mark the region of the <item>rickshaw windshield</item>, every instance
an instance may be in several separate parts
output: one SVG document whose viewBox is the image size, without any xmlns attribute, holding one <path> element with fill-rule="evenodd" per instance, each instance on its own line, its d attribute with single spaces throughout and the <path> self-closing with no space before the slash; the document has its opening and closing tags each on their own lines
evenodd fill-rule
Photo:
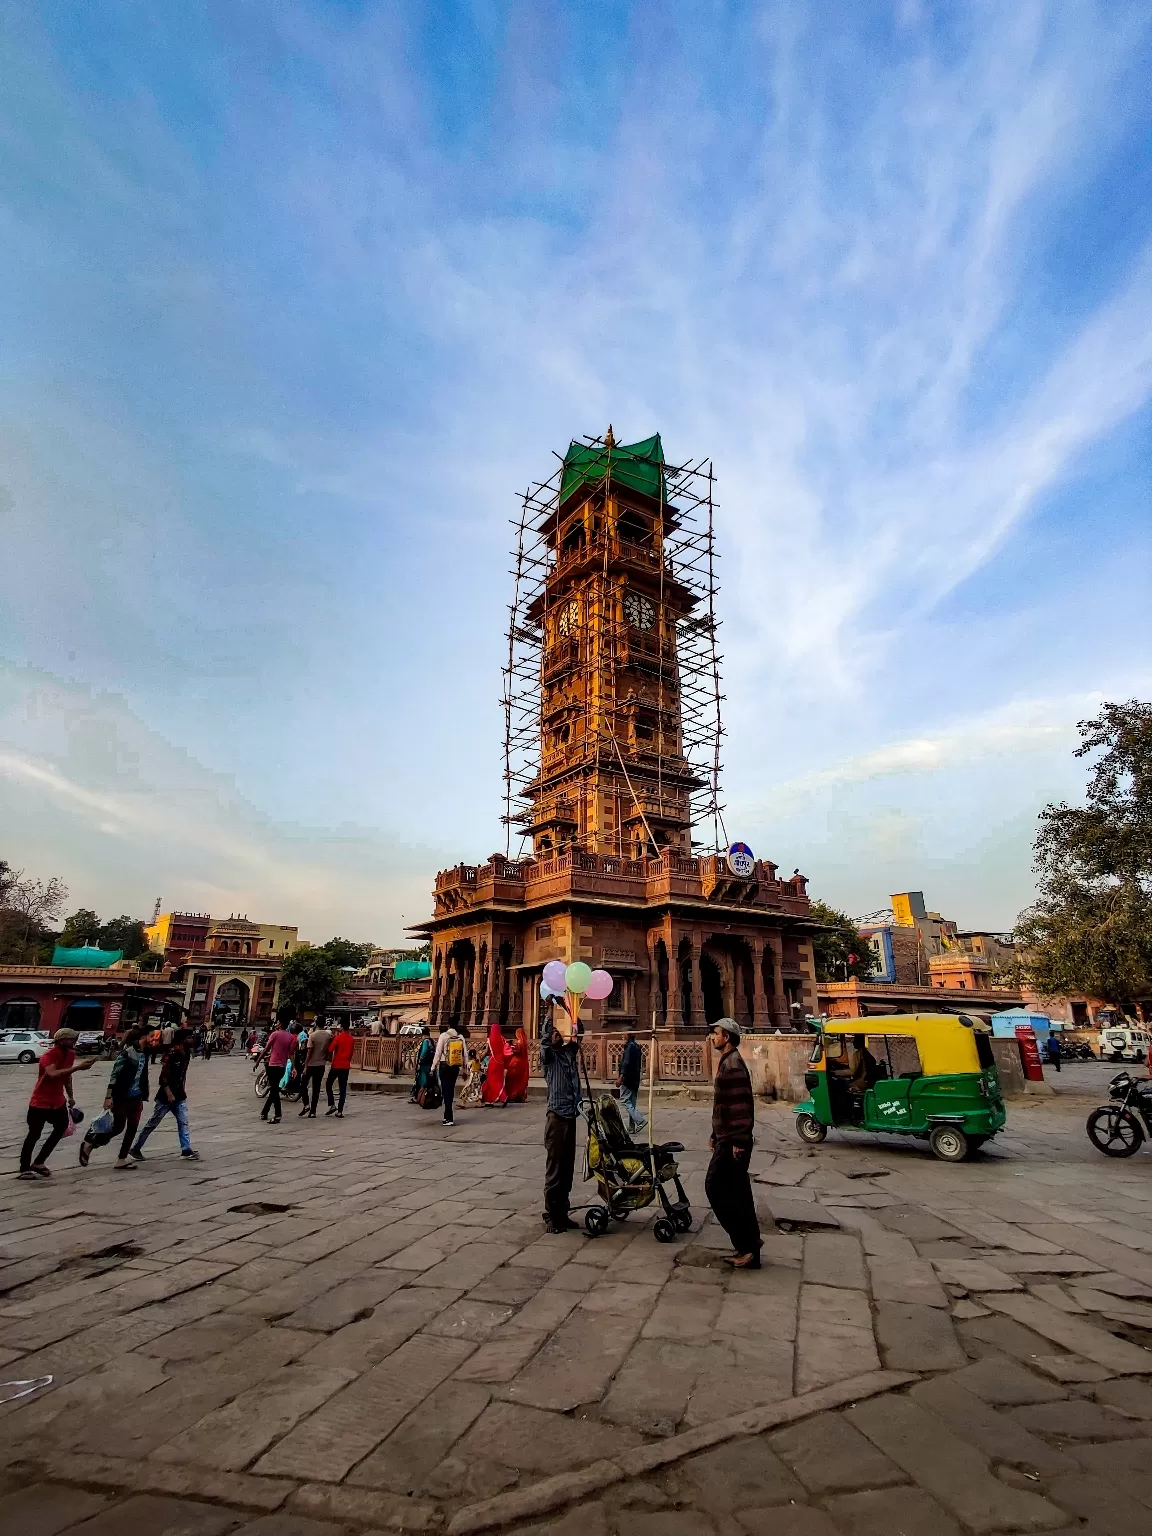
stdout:
<svg viewBox="0 0 1152 1536">
<path fill-rule="evenodd" d="M 813 1065 L 819 1064 L 824 1052 L 824 1037 L 819 1033 L 814 1040 L 810 1053 L 809 1063 Z"/>
</svg>

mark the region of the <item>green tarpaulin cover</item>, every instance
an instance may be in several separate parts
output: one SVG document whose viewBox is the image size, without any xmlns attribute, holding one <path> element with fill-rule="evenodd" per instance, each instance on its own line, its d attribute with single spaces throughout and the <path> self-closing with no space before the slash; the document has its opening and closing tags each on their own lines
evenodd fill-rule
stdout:
<svg viewBox="0 0 1152 1536">
<path fill-rule="evenodd" d="M 94 946 L 85 946 L 77 948 L 68 948 L 57 945 L 54 949 L 52 962 L 53 966 L 93 968 L 107 968 L 121 960 L 123 955 L 123 950 L 106 951 Z"/>
<path fill-rule="evenodd" d="M 589 446 L 573 441 L 564 459 L 560 497 L 561 503 L 583 485 L 603 481 L 607 475 L 612 482 L 638 491 L 657 500 L 663 499 L 662 479 L 664 460 L 660 435 L 656 435 L 633 445 Z"/>
<path fill-rule="evenodd" d="M 429 978 L 431 974 L 431 966 L 429 961 L 401 961 L 396 963 L 394 970 L 394 980 L 398 982 L 423 980 Z"/>
</svg>

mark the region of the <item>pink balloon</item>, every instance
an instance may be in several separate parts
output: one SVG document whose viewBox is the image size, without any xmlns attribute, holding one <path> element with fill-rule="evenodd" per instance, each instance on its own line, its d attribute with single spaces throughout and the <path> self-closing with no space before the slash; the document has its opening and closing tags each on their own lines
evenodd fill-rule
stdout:
<svg viewBox="0 0 1152 1536">
<path fill-rule="evenodd" d="M 562 960 L 553 960 L 546 964 L 543 971 L 543 982 L 553 993 L 562 994 L 565 990 L 565 979 L 567 967 Z"/>
<path fill-rule="evenodd" d="M 602 969 L 598 969 L 593 972 L 584 996 L 591 1000 L 603 1000 L 609 997 L 613 989 L 614 983 L 610 973 Z"/>
</svg>

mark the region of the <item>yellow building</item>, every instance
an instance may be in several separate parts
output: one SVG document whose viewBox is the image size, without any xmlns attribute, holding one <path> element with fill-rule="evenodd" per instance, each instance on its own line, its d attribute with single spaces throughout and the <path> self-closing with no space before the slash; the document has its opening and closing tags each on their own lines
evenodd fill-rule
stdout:
<svg viewBox="0 0 1152 1536">
<path fill-rule="evenodd" d="M 145 927 L 145 936 L 151 950 L 172 960 L 209 949 L 209 933 L 216 925 L 209 913 L 170 912 L 158 915 L 154 922 Z M 281 961 L 301 946 L 297 926 L 247 922 L 244 941 L 249 946 L 243 953 L 262 958 L 275 958 Z"/>
</svg>

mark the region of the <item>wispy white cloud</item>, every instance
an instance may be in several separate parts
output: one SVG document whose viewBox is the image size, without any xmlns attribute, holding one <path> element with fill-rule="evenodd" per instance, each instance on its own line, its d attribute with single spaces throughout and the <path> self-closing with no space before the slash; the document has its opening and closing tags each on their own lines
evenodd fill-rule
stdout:
<svg viewBox="0 0 1152 1536">
<path fill-rule="evenodd" d="M 429 872 L 438 860 L 428 846 L 392 844 L 370 829 L 349 826 L 325 829 L 273 823 L 246 802 L 226 776 L 211 772 L 147 728 L 118 697 L 95 695 L 46 676 L 5 669 L 0 670 L 0 790 L 8 825 L 2 854 L 13 863 L 64 877 L 78 902 L 145 910 L 144 890 L 179 908 L 241 911 L 299 923 L 308 936 L 319 940 L 334 932 L 401 943 L 403 926 L 427 915 Z"/>
<path fill-rule="evenodd" d="M 288 818 L 301 805 L 391 830 L 427 825 L 465 856 L 498 841 L 497 635 L 506 602 L 505 520 L 517 489 L 553 468 L 550 450 L 611 420 L 625 437 L 662 429 L 670 453 L 712 452 L 718 468 L 732 803 L 808 865 L 840 837 L 844 854 L 930 860 L 938 846 L 975 848 L 974 825 L 1027 818 L 1068 752 L 1077 699 L 1116 678 L 1111 626 L 1079 621 L 1075 656 L 1056 652 L 1050 608 L 1090 612 L 1111 597 L 1096 564 L 1036 580 L 1027 560 L 993 604 L 972 596 L 1005 548 L 1152 393 L 1152 216 L 1135 202 L 1124 235 L 1094 240 L 1094 179 L 1123 202 L 1129 189 L 1109 158 L 1136 133 L 1147 103 L 1133 84 L 1150 27 L 1145 6 L 1031 1 L 950 13 L 913 3 L 844 10 L 833 30 L 818 5 L 629 9 L 592 24 L 557 7 L 554 50 L 467 7 L 428 54 L 402 8 L 325 9 L 300 1 L 233 13 L 194 55 L 211 152 L 164 102 L 164 72 L 136 91 L 137 57 L 115 50 L 134 88 L 103 104 L 44 48 L 14 136 L 26 165 L 50 164 L 63 212 L 21 209 L 12 226 L 36 255 L 68 253 L 72 287 L 24 293 L 36 334 L 4 444 L 15 501 L 8 545 L 18 577 L 8 652 L 58 672 L 69 649 L 165 738 L 236 773 L 248 811 L 234 813 L 222 778 L 92 783 L 89 765 L 12 715 L 5 724 L 9 791 L 129 843 L 163 848 L 173 871 L 195 841 L 241 887 L 340 901 L 339 855 L 298 858 Z M 990 789 L 986 769 L 1027 761 L 1045 770 Z M 71 164 L 95 165 L 106 205 L 66 179 Z M 1148 675 L 1149 639 L 1129 625 L 1127 666 Z M 947 815 L 892 799 L 936 786 Z M 66 586 L 45 618 L 46 559 Z M 83 724 L 91 711 L 82 689 L 60 706 Z M 80 376 L 92 396 L 49 410 Z M 1140 530 L 1112 532 L 1117 565 Z M 47 389 L 37 371 L 54 355 L 60 382 Z M 91 401 L 109 395 L 107 431 Z"/>
</svg>

